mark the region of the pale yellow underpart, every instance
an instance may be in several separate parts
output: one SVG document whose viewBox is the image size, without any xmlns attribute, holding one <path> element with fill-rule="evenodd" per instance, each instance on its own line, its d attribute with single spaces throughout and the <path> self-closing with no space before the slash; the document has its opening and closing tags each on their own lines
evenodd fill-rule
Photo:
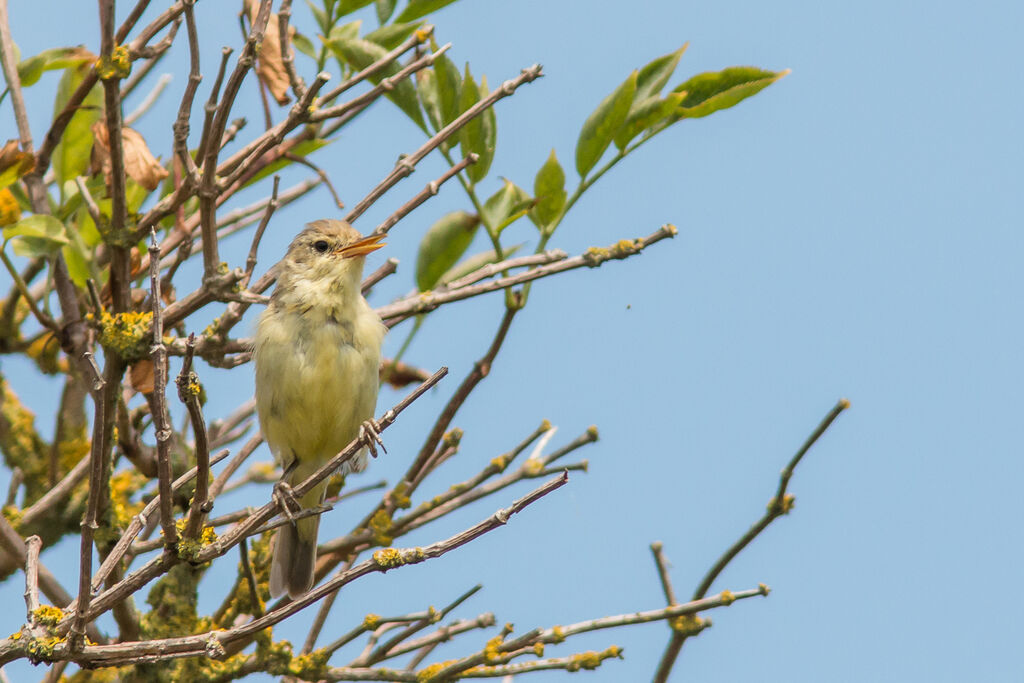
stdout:
<svg viewBox="0 0 1024 683">
<path fill-rule="evenodd" d="M 255 337 L 257 409 L 264 437 L 285 471 L 292 467 L 292 459 L 299 459 L 286 480 L 293 485 L 300 483 L 357 436 L 361 423 L 373 417 L 378 392 L 380 349 L 385 330 L 379 319 L 358 292 L 359 278 L 340 277 L 315 267 L 290 281 L 287 295 L 275 300 L 261 316 Z M 348 471 L 360 471 L 365 467 L 366 457 L 364 452 L 349 463 Z M 319 496 L 309 495 L 302 500 L 303 507 L 313 507 L 320 502 Z M 347 263 L 356 272 L 356 258 Z"/>
</svg>

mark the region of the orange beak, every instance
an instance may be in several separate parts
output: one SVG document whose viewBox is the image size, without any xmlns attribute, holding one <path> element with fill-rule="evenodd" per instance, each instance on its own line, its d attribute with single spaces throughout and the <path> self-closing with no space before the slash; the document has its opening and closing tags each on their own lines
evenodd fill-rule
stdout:
<svg viewBox="0 0 1024 683">
<path fill-rule="evenodd" d="M 383 233 L 370 235 L 337 250 L 336 253 L 344 258 L 351 258 L 368 254 L 387 245 L 381 241 L 386 236 Z"/>
</svg>

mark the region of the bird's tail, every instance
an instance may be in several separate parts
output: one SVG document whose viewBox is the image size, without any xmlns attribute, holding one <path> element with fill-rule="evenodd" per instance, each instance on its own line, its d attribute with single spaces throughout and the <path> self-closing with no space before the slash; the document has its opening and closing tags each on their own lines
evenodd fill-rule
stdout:
<svg viewBox="0 0 1024 683">
<path fill-rule="evenodd" d="M 313 585 L 317 545 L 317 538 L 320 516 L 313 515 L 282 525 L 277 532 L 270 574 L 270 591 L 272 597 L 276 598 L 286 593 L 294 599 L 311 589 Z M 326 490 L 326 480 L 298 500 L 303 510 L 315 508 L 322 503 Z"/>
</svg>

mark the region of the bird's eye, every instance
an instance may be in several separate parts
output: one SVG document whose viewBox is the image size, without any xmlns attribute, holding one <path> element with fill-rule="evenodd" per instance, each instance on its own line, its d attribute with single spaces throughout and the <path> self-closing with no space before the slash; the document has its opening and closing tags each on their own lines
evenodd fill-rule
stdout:
<svg viewBox="0 0 1024 683">
<path fill-rule="evenodd" d="M 325 253 L 329 250 L 329 245 L 327 241 L 323 240 L 319 240 L 313 243 L 313 247 L 317 252 L 321 253 Z"/>
</svg>

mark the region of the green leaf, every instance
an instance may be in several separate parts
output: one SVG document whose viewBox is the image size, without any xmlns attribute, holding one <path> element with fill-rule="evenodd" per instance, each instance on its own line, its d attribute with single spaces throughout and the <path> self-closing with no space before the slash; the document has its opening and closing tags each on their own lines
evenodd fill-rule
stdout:
<svg viewBox="0 0 1024 683">
<path fill-rule="evenodd" d="M 340 43 L 346 41 L 358 39 L 362 20 L 356 20 L 356 21 L 333 27 L 329 33 L 327 42 L 329 48 L 331 43 Z"/>
<path fill-rule="evenodd" d="M 317 3 L 312 2 L 311 0 L 307 0 L 307 4 L 313 14 L 321 33 L 325 35 L 328 34 L 330 27 L 326 13 L 318 7 Z"/>
<path fill-rule="evenodd" d="M 448 284 L 472 273 L 489 264 L 496 263 L 501 260 L 495 250 L 490 250 L 469 257 L 454 266 L 442 275 L 437 284 L 439 286 Z M 523 243 L 504 249 L 503 258 L 508 258 L 521 249 Z"/>
<path fill-rule="evenodd" d="M 364 39 L 338 40 L 331 39 L 327 44 L 338 58 L 344 61 L 357 70 L 361 70 L 385 56 L 389 51 L 376 43 Z M 416 88 L 408 77 L 397 83 L 386 96 L 390 99 L 423 130 L 427 131 L 416 93 Z M 393 62 L 369 79 L 375 84 L 399 71 L 401 66 Z"/>
<path fill-rule="evenodd" d="M 655 95 L 659 94 L 673 73 L 688 45 L 686 42 L 679 50 L 655 59 L 643 67 L 638 74 L 636 95 L 633 101 L 642 102 Z"/>
<path fill-rule="evenodd" d="M 464 211 L 457 211 L 445 215 L 430 227 L 420 243 L 416 267 L 416 283 L 420 291 L 430 290 L 436 285 L 442 275 L 456 263 L 466 250 L 471 242 L 480 223 L 479 217 Z"/>
<path fill-rule="evenodd" d="M 405 22 L 414 20 L 425 16 L 454 2 L 456 0 L 411 0 L 406 7 L 395 20 L 397 22 Z"/>
<path fill-rule="evenodd" d="M 418 97 L 432 127 L 436 131 L 443 127 L 440 109 L 440 103 L 437 88 L 437 78 L 433 71 L 425 69 L 419 71 L 415 74 Z"/>
<path fill-rule="evenodd" d="M 472 183 L 477 183 L 486 176 L 494 157 L 496 137 L 496 119 L 492 108 L 489 108 L 466 124 L 460 131 L 460 143 L 463 156 L 468 156 L 471 152 L 479 155 L 478 161 L 467 168 L 466 173 Z M 474 80 L 467 64 L 461 88 L 459 103 L 459 111 L 460 115 L 472 108 L 475 104 L 488 95 L 486 78 L 482 78 L 479 86 Z"/>
<path fill-rule="evenodd" d="M 534 194 L 536 198 L 536 204 L 530 213 L 530 218 L 538 228 L 545 229 L 557 218 L 565 206 L 567 194 L 565 188 L 565 174 L 558 160 L 554 148 L 548 158 L 539 170 L 534 181 Z"/>
<path fill-rule="evenodd" d="M 385 25 L 364 35 L 364 39 L 380 45 L 390 51 L 397 47 L 413 34 L 416 29 L 423 25 L 423 22 L 409 22 L 409 23 Z"/>
<path fill-rule="evenodd" d="M 576 167 L 580 177 L 585 177 L 600 159 L 627 118 L 637 89 L 638 72 L 634 70 L 631 74 L 616 90 L 606 97 L 602 101 L 584 123 L 576 146 Z"/>
<path fill-rule="evenodd" d="M 73 243 L 67 245 L 62 248 L 62 252 L 68 269 L 69 274 L 76 285 L 84 290 L 87 286 L 87 281 L 91 276 L 89 263 L 81 252 L 77 249 L 77 245 Z"/>
<path fill-rule="evenodd" d="M 433 72 L 436 78 L 438 98 L 442 125 L 446 125 L 456 118 L 460 112 L 459 107 L 462 84 L 461 73 L 454 63 L 446 54 L 442 54 L 434 63 Z"/>
<path fill-rule="evenodd" d="M 492 230 L 492 234 L 499 234 L 503 229 L 522 216 L 533 206 L 534 200 L 521 188 L 511 181 L 504 179 L 503 187 L 488 199 L 485 203 L 482 210 L 484 223 Z"/>
<path fill-rule="evenodd" d="M 90 156 L 93 139 L 92 126 L 101 116 L 103 96 L 101 86 L 97 84 L 93 87 L 69 122 L 60 141 L 54 151 L 52 161 L 56 179 L 60 185 L 80 175 L 85 175 L 90 163 Z M 76 67 L 67 68 L 59 81 L 54 110 L 54 117 L 60 113 L 89 70 L 89 65 L 82 64 Z"/>
<path fill-rule="evenodd" d="M 687 92 L 676 114 L 682 118 L 699 118 L 730 107 L 751 96 L 788 74 L 789 69 L 779 72 L 772 72 L 753 67 L 730 67 L 718 72 L 708 72 L 696 75 L 674 88 L 674 92 Z"/>
<path fill-rule="evenodd" d="M 291 41 L 298 51 L 314 59 L 318 59 L 318 53 L 314 45 L 304 34 L 296 33 L 291 37 Z"/>
<path fill-rule="evenodd" d="M 35 214 L 21 220 L 14 224 L 3 229 L 3 237 L 4 241 L 14 240 L 12 244 L 14 253 L 20 256 L 28 257 L 45 256 L 53 253 L 69 243 L 64 225 L 51 215 L 43 214 Z"/>
<path fill-rule="evenodd" d="M 637 135 L 666 119 L 670 118 L 677 110 L 679 105 L 685 97 L 685 93 L 672 93 L 663 99 L 656 95 L 651 97 L 639 104 L 635 104 L 625 124 L 616 135 L 615 144 L 620 150 L 625 148 Z"/>
<path fill-rule="evenodd" d="M 393 13 L 397 2 L 397 0 L 375 0 L 375 7 L 378 20 L 382 27 L 386 23 Z"/>
<path fill-rule="evenodd" d="M 349 14 L 370 4 L 375 0 L 341 0 L 338 3 L 338 11 L 336 16 L 343 16 Z"/>
<path fill-rule="evenodd" d="M 18 63 L 17 68 L 22 87 L 28 87 L 36 83 L 45 71 L 67 68 L 95 60 L 95 56 L 82 47 L 66 47 L 49 49 Z"/>
</svg>

